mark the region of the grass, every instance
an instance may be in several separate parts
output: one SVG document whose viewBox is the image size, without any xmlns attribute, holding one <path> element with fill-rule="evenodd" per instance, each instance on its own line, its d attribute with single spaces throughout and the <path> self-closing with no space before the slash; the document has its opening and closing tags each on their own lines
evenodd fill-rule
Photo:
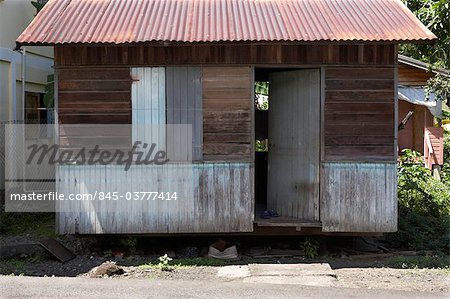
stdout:
<svg viewBox="0 0 450 299">
<path fill-rule="evenodd" d="M 172 262 L 174 262 L 180 265 L 187 266 L 223 266 L 228 265 L 228 262 L 223 260 L 214 259 L 208 258 L 196 257 L 198 258 L 194 258 L 188 259 L 189 258 L 183 259 L 177 259 Z"/>
<path fill-rule="evenodd" d="M 172 270 L 180 269 L 184 269 L 193 267 L 202 266 L 224 266 L 229 264 L 226 261 L 214 259 L 204 258 L 199 257 L 197 258 L 190 258 L 175 259 L 169 262 L 169 265 Z M 154 262 L 150 262 L 145 264 L 139 265 L 138 268 L 143 269 L 161 269 L 161 263 Z"/>
<path fill-rule="evenodd" d="M 0 216 L 0 233 L 5 236 L 25 234 L 25 233 L 35 235 L 39 237 L 43 236 L 54 237 L 56 236 L 55 227 L 54 228 L 55 218 L 55 213 L 8 213 L 2 212 Z"/>
<path fill-rule="evenodd" d="M 42 256 L 36 255 L 34 256 L 29 256 L 22 258 L 15 258 L 0 260 L 0 274 L 6 275 L 7 274 L 12 274 L 16 275 L 23 274 L 26 265 L 29 264 L 37 263 L 42 261 Z"/>
<path fill-rule="evenodd" d="M 400 257 L 395 257 L 390 260 L 387 264 L 388 266 L 396 268 L 409 269 L 436 269 L 441 270 L 445 273 L 450 274 L 450 260 L 449 256 L 398 256 Z"/>
</svg>

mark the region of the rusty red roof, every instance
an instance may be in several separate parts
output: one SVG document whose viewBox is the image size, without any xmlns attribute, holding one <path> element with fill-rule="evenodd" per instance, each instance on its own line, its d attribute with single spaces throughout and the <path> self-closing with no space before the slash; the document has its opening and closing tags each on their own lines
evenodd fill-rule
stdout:
<svg viewBox="0 0 450 299">
<path fill-rule="evenodd" d="M 269 42 L 278 41 L 299 42 L 322 41 L 425 41 L 436 39 L 435 35 L 424 26 L 400 0 L 50 0 L 44 8 L 20 36 L 16 41 L 23 45 L 78 43 L 112 43 L 116 44 L 138 42 L 160 41 L 175 42 L 231 42 L 250 41 Z"/>
</svg>

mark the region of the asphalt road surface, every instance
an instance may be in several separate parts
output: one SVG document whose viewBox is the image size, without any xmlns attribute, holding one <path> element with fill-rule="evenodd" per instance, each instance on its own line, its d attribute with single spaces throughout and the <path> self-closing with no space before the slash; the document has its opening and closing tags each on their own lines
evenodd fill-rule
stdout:
<svg viewBox="0 0 450 299">
<path fill-rule="evenodd" d="M 217 299 L 226 298 L 280 298 L 284 299 L 293 298 L 365 298 L 401 299 L 405 298 L 409 299 L 418 298 L 450 298 L 450 295 L 443 295 L 414 292 L 386 290 L 357 289 L 329 287 L 310 287 L 298 285 L 292 285 L 233 282 L 168 280 L 100 278 L 95 279 L 91 278 L 36 277 L 14 276 L 0 276 L 0 297 L 9 299 L 16 298 L 145 298 L 209 298 Z"/>
</svg>

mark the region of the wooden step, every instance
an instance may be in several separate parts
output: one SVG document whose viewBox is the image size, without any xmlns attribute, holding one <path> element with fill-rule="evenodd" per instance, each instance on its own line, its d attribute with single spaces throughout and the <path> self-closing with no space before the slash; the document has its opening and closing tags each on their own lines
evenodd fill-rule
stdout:
<svg viewBox="0 0 450 299">
<path fill-rule="evenodd" d="M 259 217 L 255 217 L 254 223 L 258 226 L 265 227 L 298 227 L 296 228 L 305 227 L 322 227 L 322 226 L 321 222 L 312 220 L 308 220 L 296 218 L 288 217 L 275 217 L 268 219 L 263 219 L 258 216 Z"/>
</svg>

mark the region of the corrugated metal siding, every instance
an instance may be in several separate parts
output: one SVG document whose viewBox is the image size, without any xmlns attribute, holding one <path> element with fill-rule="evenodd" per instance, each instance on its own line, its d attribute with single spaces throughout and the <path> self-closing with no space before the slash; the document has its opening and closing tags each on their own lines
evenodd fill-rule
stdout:
<svg viewBox="0 0 450 299">
<path fill-rule="evenodd" d="M 338 1 L 316 0 L 167 0 L 51 0 L 16 41 L 21 44 L 103 43 L 119 43 L 157 41 L 192 42 L 243 41 L 407 41 L 432 40 L 436 38 L 399 0 L 342 0 Z"/>
</svg>

